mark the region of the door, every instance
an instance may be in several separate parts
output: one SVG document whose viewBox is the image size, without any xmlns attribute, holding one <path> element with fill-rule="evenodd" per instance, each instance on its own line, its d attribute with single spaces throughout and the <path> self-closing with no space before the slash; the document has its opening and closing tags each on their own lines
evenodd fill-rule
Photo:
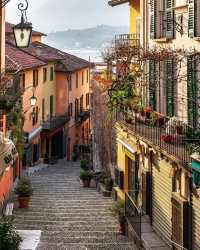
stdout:
<svg viewBox="0 0 200 250">
<path fill-rule="evenodd" d="M 136 153 L 135 157 L 135 161 L 127 157 L 128 159 L 128 187 L 129 193 L 136 202 L 138 197 L 139 191 L 139 182 L 138 175 L 139 167 L 138 160 L 139 162 L 139 157 Z"/>
</svg>

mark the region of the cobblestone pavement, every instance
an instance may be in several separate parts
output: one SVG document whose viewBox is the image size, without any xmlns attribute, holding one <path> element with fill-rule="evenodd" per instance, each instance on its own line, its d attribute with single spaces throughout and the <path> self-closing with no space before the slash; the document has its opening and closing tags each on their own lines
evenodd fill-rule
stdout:
<svg viewBox="0 0 200 250">
<path fill-rule="evenodd" d="M 32 178 L 32 182 L 34 190 L 34 194 L 31 201 L 29 209 L 25 210 L 18 209 L 14 212 L 16 228 L 20 230 L 42 230 L 42 235 L 38 250 L 134 250 L 135 248 L 127 238 L 119 234 L 119 225 L 117 219 L 113 217 L 109 209 L 112 203 L 112 199 L 103 197 L 94 188 L 86 189 L 82 188 L 78 179 L 80 170 L 78 165 L 73 163 L 66 163 L 66 161 L 61 161 L 56 165 L 43 170 Z"/>
</svg>

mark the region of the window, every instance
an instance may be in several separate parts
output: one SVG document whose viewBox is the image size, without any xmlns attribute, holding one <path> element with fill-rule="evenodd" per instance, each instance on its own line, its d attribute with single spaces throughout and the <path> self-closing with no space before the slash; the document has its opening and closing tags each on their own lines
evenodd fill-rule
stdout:
<svg viewBox="0 0 200 250">
<path fill-rule="evenodd" d="M 83 112 L 83 104 L 84 96 L 82 95 L 80 99 L 80 112 Z"/>
<path fill-rule="evenodd" d="M 75 117 L 76 119 L 79 113 L 79 101 L 77 98 L 75 101 Z"/>
<path fill-rule="evenodd" d="M 166 98 L 166 112 L 167 116 L 172 117 L 174 116 L 174 86 L 175 82 L 174 77 L 173 60 L 169 60 L 165 61 L 165 80 Z"/>
<path fill-rule="evenodd" d="M 199 13 L 200 9 L 200 1 L 198 0 L 189 0 L 188 3 L 188 33 L 189 37 L 199 37 L 200 35 L 200 17 Z"/>
<path fill-rule="evenodd" d="M 72 91 L 72 75 L 69 75 L 68 80 L 68 87 L 69 91 Z"/>
<path fill-rule="evenodd" d="M 149 63 L 149 106 L 152 107 L 153 110 L 156 110 L 157 108 L 157 98 L 156 81 L 156 62 L 152 60 Z"/>
<path fill-rule="evenodd" d="M 88 92 L 86 95 L 86 106 L 89 106 L 90 102 L 90 94 Z"/>
<path fill-rule="evenodd" d="M 50 118 L 54 117 L 53 116 L 54 108 L 54 97 L 52 96 L 50 96 Z"/>
<path fill-rule="evenodd" d="M 43 97 L 42 102 L 42 119 L 44 122 L 45 118 L 45 99 Z"/>
<path fill-rule="evenodd" d="M 69 117 L 72 117 L 73 115 L 73 105 L 74 104 L 70 103 L 68 109 L 68 113 Z"/>
<path fill-rule="evenodd" d="M 39 109 L 40 108 L 37 107 L 33 108 L 32 117 L 32 126 L 34 126 L 38 123 Z"/>
<path fill-rule="evenodd" d="M 87 70 L 87 84 L 89 81 L 89 70 Z"/>
<path fill-rule="evenodd" d="M 25 73 L 24 72 L 21 76 L 21 82 L 23 90 L 25 90 L 26 85 L 25 81 L 26 81 Z"/>
<path fill-rule="evenodd" d="M 53 81 L 54 79 L 54 67 L 51 67 L 50 70 L 50 80 Z"/>
<path fill-rule="evenodd" d="M 33 70 L 33 85 L 34 87 L 38 86 L 38 70 Z"/>
<path fill-rule="evenodd" d="M 82 85 L 84 85 L 84 71 L 82 71 Z"/>
<path fill-rule="evenodd" d="M 173 39 L 174 37 L 174 11 L 173 6 L 174 8 L 174 4 L 173 0 L 166 0 L 162 1 L 154 0 L 150 0 L 150 38 L 153 39 L 166 38 Z"/>
<path fill-rule="evenodd" d="M 78 88 L 79 82 L 79 75 L 77 71 L 76 76 L 76 88 Z"/>
<path fill-rule="evenodd" d="M 45 83 L 47 80 L 47 68 L 43 68 L 43 82 Z"/>
<path fill-rule="evenodd" d="M 196 67 L 197 69 L 197 63 L 195 57 L 192 56 L 188 58 L 187 65 L 188 74 L 187 79 L 187 86 L 188 104 L 188 121 L 191 126 L 196 127 L 198 122 L 198 95 L 197 76 L 197 72 Z"/>
</svg>

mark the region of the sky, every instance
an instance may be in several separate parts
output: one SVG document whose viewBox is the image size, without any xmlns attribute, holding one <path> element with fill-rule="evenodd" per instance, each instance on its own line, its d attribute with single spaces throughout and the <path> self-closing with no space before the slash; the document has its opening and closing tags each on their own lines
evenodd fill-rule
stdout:
<svg viewBox="0 0 200 250">
<path fill-rule="evenodd" d="M 118 26 L 128 26 L 129 12 L 128 4 L 126 4 L 119 6 L 113 8 L 108 5 L 108 0 L 29 0 L 29 8 L 27 14 L 29 22 L 32 22 L 34 29 L 44 32 L 48 33 L 54 31 L 60 31 L 70 29 L 82 29 L 92 27 L 103 24 L 107 25 Z M 24 2 L 24 0 L 12 0 L 7 4 L 6 13 L 6 18 L 8 22 L 15 23 L 19 23 L 20 19 L 20 13 L 16 6 L 21 2 Z"/>
</svg>

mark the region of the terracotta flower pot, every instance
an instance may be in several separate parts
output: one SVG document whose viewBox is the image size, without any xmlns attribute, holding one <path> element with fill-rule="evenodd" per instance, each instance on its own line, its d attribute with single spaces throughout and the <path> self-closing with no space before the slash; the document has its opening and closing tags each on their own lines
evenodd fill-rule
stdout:
<svg viewBox="0 0 200 250">
<path fill-rule="evenodd" d="M 30 197 L 18 197 L 19 207 L 20 208 L 28 208 L 29 207 Z"/>
<path fill-rule="evenodd" d="M 165 135 L 167 136 L 162 136 L 162 140 L 167 143 L 170 143 L 174 141 L 175 139 L 175 137 L 171 135 Z"/>
</svg>

